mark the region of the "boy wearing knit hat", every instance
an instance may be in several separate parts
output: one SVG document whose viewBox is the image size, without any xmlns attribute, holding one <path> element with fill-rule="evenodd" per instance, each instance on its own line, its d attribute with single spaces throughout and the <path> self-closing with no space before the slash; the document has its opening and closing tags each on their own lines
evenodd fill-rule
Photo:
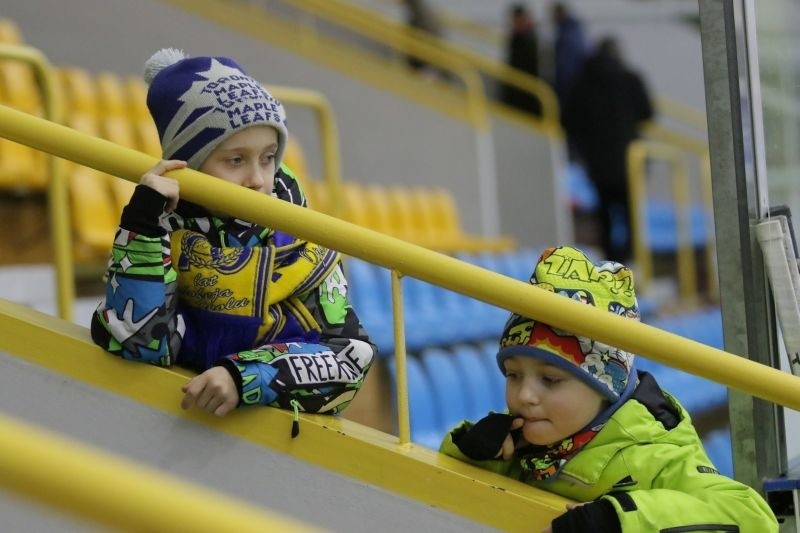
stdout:
<svg viewBox="0 0 800 533">
<path fill-rule="evenodd" d="M 178 364 L 200 372 L 183 387 L 182 408 L 197 407 L 221 417 L 237 406 L 260 404 L 310 412 L 338 413 L 348 405 L 362 384 L 376 352 L 347 298 L 347 286 L 338 252 L 225 214 L 213 213 L 179 198 L 179 183 L 163 174 L 186 166 L 243 187 L 305 207 L 307 201 L 293 172 L 281 163 L 288 136 L 284 108 L 260 83 L 248 76 L 236 62 L 226 57 L 187 57 L 176 49 L 162 49 L 145 64 L 145 78 L 149 85 L 147 103 L 160 137 L 164 159 L 142 176 L 122 214 L 106 276 L 106 296 L 92 318 L 92 337 L 97 344 L 126 359 L 163 366 Z"/>
<path fill-rule="evenodd" d="M 507 413 L 491 413 L 476 423 L 465 421 L 448 433 L 441 446 L 441 452 L 585 504 L 569 505 L 566 513 L 554 519 L 549 532 L 736 531 L 765 532 L 778 530 L 776 519 L 764 500 L 753 489 L 718 473 L 708 458 L 686 411 L 672 396 L 660 389 L 651 374 L 633 369 L 634 354 L 512 313 L 504 328 L 496 361 L 506 378 Z M 532 285 L 619 315 L 639 320 L 632 271 L 616 262 L 593 264 L 582 251 L 569 247 L 548 248 L 541 256 L 529 281 Z"/>
</svg>

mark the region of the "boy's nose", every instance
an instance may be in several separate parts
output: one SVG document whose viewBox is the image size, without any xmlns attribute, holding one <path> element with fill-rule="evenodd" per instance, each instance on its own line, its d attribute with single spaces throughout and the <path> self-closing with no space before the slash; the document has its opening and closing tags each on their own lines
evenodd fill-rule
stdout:
<svg viewBox="0 0 800 533">
<path fill-rule="evenodd" d="M 262 190 L 266 181 L 264 173 L 260 168 L 254 168 L 248 175 L 246 181 L 244 185 L 249 188 L 255 190 Z"/>
<path fill-rule="evenodd" d="M 534 384 L 528 383 L 524 383 L 522 387 L 520 387 L 518 394 L 520 400 L 525 403 L 532 404 L 538 404 L 540 401 L 540 394 L 538 388 Z"/>
</svg>

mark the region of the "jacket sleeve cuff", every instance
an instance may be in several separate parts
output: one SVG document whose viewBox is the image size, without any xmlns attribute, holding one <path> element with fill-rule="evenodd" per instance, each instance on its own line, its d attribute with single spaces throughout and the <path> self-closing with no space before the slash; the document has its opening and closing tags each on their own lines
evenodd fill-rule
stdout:
<svg viewBox="0 0 800 533">
<path fill-rule="evenodd" d="M 615 509 L 612 503 L 604 499 L 600 499 L 577 507 L 563 514 L 552 521 L 552 533 L 576 533 L 586 531 L 593 531 L 599 533 L 621 533 L 621 526 Z"/>
<path fill-rule="evenodd" d="M 237 407 L 242 405 L 242 401 L 243 393 L 242 395 L 243 384 L 242 377 L 234 362 L 226 358 L 221 358 L 214 363 L 214 366 L 220 366 L 226 369 L 231 376 L 236 386 L 239 400 L 237 406 Z"/>
<path fill-rule="evenodd" d="M 167 198 L 157 191 L 148 186 L 138 185 L 134 190 L 130 200 L 122 212 L 120 225 L 127 230 L 147 236 L 162 236 L 166 231 L 159 226 L 159 219 L 163 213 Z"/>
</svg>

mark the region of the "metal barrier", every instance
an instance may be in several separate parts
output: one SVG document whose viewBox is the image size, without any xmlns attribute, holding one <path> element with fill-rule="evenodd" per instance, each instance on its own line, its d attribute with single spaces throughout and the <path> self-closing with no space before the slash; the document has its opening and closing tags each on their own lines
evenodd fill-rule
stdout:
<svg viewBox="0 0 800 533">
<path fill-rule="evenodd" d="M 707 143 L 659 124 L 649 123 L 646 129 L 647 136 L 677 148 L 696 158 L 699 170 L 699 179 L 701 198 L 703 204 L 709 213 L 713 213 L 713 198 L 711 186 L 711 173 L 709 147 Z M 716 270 L 714 266 L 716 262 L 716 241 L 712 238 L 705 248 L 706 274 L 706 281 L 709 299 L 715 302 L 719 300 L 719 290 Z M 674 104 L 670 104 L 669 109 L 690 124 L 697 127 L 701 127 L 701 119 L 698 114 Z M 661 106 L 664 100 L 659 100 Z"/>
<path fill-rule="evenodd" d="M 72 262 L 69 207 L 66 183 L 62 163 L 58 158 L 51 156 L 48 160 L 48 203 L 54 260 L 56 267 L 57 304 L 59 316 L 66 320 L 71 321 L 73 317 L 73 305 L 75 294 L 74 275 Z M 32 47 L 0 43 L 0 58 L 27 63 L 34 71 L 41 90 L 44 107 L 44 116 L 54 123 L 62 122 L 62 105 L 48 61 L 40 51 Z"/>
<path fill-rule="evenodd" d="M 241 218 L 281 230 L 376 264 L 537 320 L 542 320 L 558 328 L 589 337 L 712 380 L 760 398 L 800 411 L 800 378 L 781 371 L 664 331 L 657 328 L 594 308 L 456 259 L 365 228 L 249 190 L 189 169 L 182 169 L 168 174 L 179 181 L 182 196 L 191 201 L 225 212 L 235 213 Z M 133 181 L 158 161 L 148 155 L 0 105 L 0 136 L 114 175 Z"/>
<path fill-rule="evenodd" d="M 0 414 L 0 485 L 47 505 L 116 529 L 134 531 L 220 531 L 240 532 L 252 530 L 289 531 L 318 531 L 307 524 L 272 513 L 260 508 L 161 473 L 151 467 L 118 457 Z"/>
<path fill-rule="evenodd" d="M 631 237 L 639 274 L 637 282 L 640 287 L 647 288 L 653 280 L 653 251 L 648 242 L 646 229 L 647 181 L 646 162 L 653 159 L 664 161 L 670 165 L 672 178 L 672 194 L 676 209 L 678 274 L 680 294 L 685 302 L 695 305 L 697 298 L 697 275 L 690 226 L 690 208 L 689 179 L 682 153 L 674 147 L 651 141 L 638 140 L 630 144 L 628 152 L 630 202 Z"/>
</svg>

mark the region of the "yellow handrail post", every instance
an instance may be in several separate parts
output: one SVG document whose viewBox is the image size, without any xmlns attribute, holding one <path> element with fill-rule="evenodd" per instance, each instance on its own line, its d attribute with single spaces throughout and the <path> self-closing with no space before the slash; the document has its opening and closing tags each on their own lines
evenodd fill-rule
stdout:
<svg viewBox="0 0 800 533">
<path fill-rule="evenodd" d="M 642 141 L 633 141 L 628 148 L 627 159 L 630 200 L 628 208 L 630 212 L 630 238 L 633 245 L 633 252 L 637 267 L 637 284 L 644 293 L 649 289 L 653 279 L 653 260 L 651 251 L 648 244 L 647 227 L 646 223 L 647 217 L 647 205 L 646 178 L 645 171 L 647 155 L 646 149 Z"/>
<path fill-rule="evenodd" d="M 396 387 L 397 403 L 398 431 L 399 444 L 404 445 L 410 443 L 410 424 L 408 390 L 407 373 L 407 358 L 405 338 L 403 293 L 401 281 L 403 274 L 396 270 L 391 270 L 391 281 L 393 312 Z"/>
<path fill-rule="evenodd" d="M 55 156 L 47 156 L 47 167 L 49 172 L 48 193 L 48 202 L 49 218 L 55 269 L 58 316 L 70 322 L 73 318 L 73 305 L 75 297 L 75 285 L 72 258 L 69 207 L 67 188 L 62 161 Z M 44 108 L 44 116 L 53 122 L 62 123 L 62 106 L 59 93 L 56 88 L 49 63 L 44 55 L 37 49 L 25 46 L 0 43 L 0 57 L 26 63 L 33 68 L 41 89 Z"/>
<path fill-rule="evenodd" d="M 628 151 L 629 187 L 631 194 L 631 228 L 634 247 L 634 254 L 639 272 L 639 286 L 645 289 L 651 284 L 653 276 L 653 252 L 646 239 L 646 162 L 649 157 L 661 160 L 669 164 L 672 177 L 672 195 L 676 208 L 677 258 L 678 284 L 683 302 L 689 305 L 695 305 L 697 301 L 697 273 L 691 234 L 689 180 L 685 162 L 681 153 L 671 146 L 651 141 L 638 140 L 631 143 Z"/>
<path fill-rule="evenodd" d="M 691 216 L 689 186 L 689 181 L 685 163 L 680 153 L 669 150 L 665 155 L 669 158 L 673 171 L 673 197 L 675 201 L 676 207 L 678 273 L 680 292 L 683 300 L 691 306 L 697 305 L 697 273 L 694 254 L 694 248 L 691 235 Z"/>
<path fill-rule="evenodd" d="M 322 149 L 322 160 L 324 180 L 327 184 L 331 207 L 331 214 L 338 217 L 342 217 L 342 176 L 338 130 L 334 114 L 330 104 L 323 94 L 316 91 L 289 87 L 274 86 L 269 85 L 270 92 L 277 98 L 285 103 L 310 107 L 314 112 L 320 128 L 320 134 Z"/>
</svg>

